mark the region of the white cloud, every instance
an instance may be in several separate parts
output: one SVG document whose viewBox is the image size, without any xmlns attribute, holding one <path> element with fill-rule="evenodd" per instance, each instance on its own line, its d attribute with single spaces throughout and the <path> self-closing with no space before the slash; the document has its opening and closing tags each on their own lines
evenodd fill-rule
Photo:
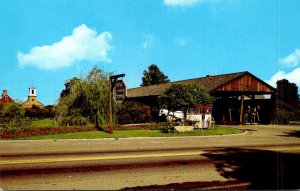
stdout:
<svg viewBox="0 0 300 191">
<path fill-rule="evenodd" d="M 144 37 L 144 41 L 142 45 L 142 46 L 144 49 L 151 48 L 153 46 L 154 42 L 154 37 L 152 35 L 148 35 Z"/>
<path fill-rule="evenodd" d="M 187 6 L 191 6 L 196 4 L 204 0 L 163 0 L 163 3 L 169 6 L 182 6 L 180 7 Z"/>
<path fill-rule="evenodd" d="M 285 66 L 290 67 L 296 67 L 300 62 L 300 49 L 296 49 L 295 51 L 286 57 L 284 58 L 279 59 L 279 63 L 280 63 Z"/>
<path fill-rule="evenodd" d="M 48 70 L 54 70 L 62 68 L 71 66 L 80 61 L 84 61 L 99 62 L 97 61 L 112 62 L 108 56 L 108 52 L 113 48 L 109 44 L 110 39 L 111 41 L 112 35 L 108 32 L 104 32 L 98 35 L 96 31 L 89 28 L 83 24 L 74 29 L 71 35 L 64 37 L 61 41 L 48 45 L 33 47 L 28 53 L 24 53 L 18 52 L 17 56 L 20 66 L 25 66 L 30 65 L 35 66 L 41 69 Z"/>
<path fill-rule="evenodd" d="M 284 71 L 279 71 L 275 74 L 272 76 L 270 80 L 266 81 L 267 83 L 274 87 L 276 87 L 276 83 L 277 81 L 282 79 L 286 79 L 290 82 L 297 84 L 298 88 L 300 85 L 300 68 L 297 68 L 295 69 L 289 73 L 285 73 Z"/>
</svg>

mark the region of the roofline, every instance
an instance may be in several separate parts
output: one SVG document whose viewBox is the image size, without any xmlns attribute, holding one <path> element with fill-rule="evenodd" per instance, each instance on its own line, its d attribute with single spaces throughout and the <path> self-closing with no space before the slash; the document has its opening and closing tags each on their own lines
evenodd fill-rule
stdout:
<svg viewBox="0 0 300 191">
<path fill-rule="evenodd" d="M 246 73 L 249 71 L 245 71 L 243 72 L 237 72 L 229 73 L 214 75 L 207 75 L 203 77 L 195 78 L 188 79 L 182 80 L 172 82 L 170 83 L 180 82 L 192 80 L 200 79 L 208 77 L 215 77 L 227 75 L 231 75 L 241 73 Z"/>
<path fill-rule="evenodd" d="M 232 79 L 226 82 L 227 83 L 231 82 L 232 81 L 237 79 L 246 74 L 251 74 L 247 71 L 243 71 L 245 72 L 240 72 L 225 74 L 221 74 L 224 75 L 231 75 L 240 73 L 240 75 L 235 77 Z M 216 89 L 224 85 L 223 83 L 222 85 L 220 85 L 214 88 L 213 90 L 209 91 L 209 93 L 214 91 Z M 222 75 L 218 75 L 216 76 L 220 76 Z"/>
<path fill-rule="evenodd" d="M 3 97 L 2 95 L 0 99 L 4 98 L 6 96 L 13 100 L 9 95 L 4 95 Z"/>
<path fill-rule="evenodd" d="M 263 84 L 267 86 L 275 92 L 276 92 L 276 88 L 273 87 L 264 81 L 252 74 L 253 73 L 248 72 L 246 72 L 257 80 L 263 83 Z"/>
<path fill-rule="evenodd" d="M 261 82 L 265 85 L 271 89 L 275 92 L 276 92 L 276 89 L 264 81 L 260 79 L 251 73 L 247 71 L 243 72 L 239 72 L 241 73 L 248 74 L 252 77 Z M 234 80 L 238 79 L 242 77 L 242 75 L 241 75 L 239 76 L 238 76 L 228 81 L 227 83 L 232 82 Z M 225 84 L 223 84 L 217 87 L 213 90 L 212 89 L 209 93 L 214 91 L 216 89 L 222 86 L 223 85 Z M 232 74 L 234 74 L 233 72 Z"/>
<path fill-rule="evenodd" d="M 213 79 L 218 77 L 223 76 L 226 78 L 226 76 L 232 76 L 232 77 L 220 85 L 209 91 L 207 91 L 211 94 L 216 93 L 216 89 L 220 88 L 221 87 L 225 84 L 229 83 L 235 80 L 237 80 L 244 76 L 248 74 L 252 78 L 256 80 L 263 85 L 267 87 L 272 91 L 270 92 L 264 92 L 267 93 L 276 93 L 276 88 L 273 87 L 261 79 L 257 77 L 251 73 L 247 71 L 242 71 L 244 72 L 238 72 L 222 74 L 214 75 L 208 75 L 204 77 L 188 79 L 165 83 L 161 84 L 157 84 L 148 86 L 145 86 L 133 88 L 128 89 L 128 91 L 132 91 L 134 92 L 136 90 L 144 91 L 144 89 L 146 90 L 151 87 L 155 89 L 157 88 L 159 89 L 160 88 L 159 86 L 167 87 L 177 83 L 183 83 L 187 82 L 194 83 L 191 81 L 203 80 L 201 79 L 210 78 L 213 80 Z M 153 94 L 151 95 L 147 95 L 131 96 L 129 97 L 128 95 L 125 97 L 130 98 L 147 97 L 158 96 Z M 167 86 L 165 85 L 168 84 Z"/>
<path fill-rule="evenodd" d="M 189 79 L 181 80 L 170 82 L 160 84 L 156 84 L 147 86 L 144 86 L 132 88 L 127 89 L 130 90 L 136 89 L 152 86 L 158 86 L 164 84 L 170 84 L 182 82 L 186 81 L 195 80 L 199 79 L 206 78 L 208 75 L 206 76 L 205 77 L 193 78 Z M 250 73 L 247 71 L 243 71 L 245 72 L 236 72 L 223 74 L 213 75 L 209 75 L 210 77 L 216 77 L 220 76 L 229 75 L 241 73 L 241 74 L 244 73 Z M 238 78 L 237 76 L 235 79 Z"/>
</svg>

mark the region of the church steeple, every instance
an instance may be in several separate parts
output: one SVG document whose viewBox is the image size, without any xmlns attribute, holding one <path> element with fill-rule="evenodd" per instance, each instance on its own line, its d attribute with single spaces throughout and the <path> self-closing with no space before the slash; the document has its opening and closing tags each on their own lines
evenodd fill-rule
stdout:
<svg viewBox="0 0 300 191">
<path fill-rule="evenodd" d="M 30 97 L 35 96 L 36 98 L 36 88 L 32 87 L 30 87 L 29 90 L 29 95 Z"/>
<path fill-rule="evenodd" d="M 36 88 L 32 87 L 30 87 L 29 90 L 28 101 L 23 104 L 23 107 L 28 108 L 32 108 L 33 104 L 34 105 L 42 109 L 44 108 L 44 105 L 40 102 L 37 100 L 37 92 Z"/>
</svg>

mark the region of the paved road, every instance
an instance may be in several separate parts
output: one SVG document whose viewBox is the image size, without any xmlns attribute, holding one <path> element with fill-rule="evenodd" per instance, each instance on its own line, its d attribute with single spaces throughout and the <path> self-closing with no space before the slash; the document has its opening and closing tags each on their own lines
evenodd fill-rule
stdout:
<svg viewBox="0 0 300 191">
<path fill-rule="evenodd" d="M 300 188 L 300 184 L 294 175 L 299 173 L 300 149 L 300 127 L 286 126 L 244 126 L 240 128 L 247 129 L 246 133 L 238 135 L 202 137 L 150 138 L 79 140 L 8 141 L 0 141 L 1 159 L 0 163 L 1 175 L 1 188 L 8 189 L 96 189 L 122 189 L 126 188 L 135 189 L 229 189 L 268 189 L 287 188 L 291 189 Z"/>
</svg>

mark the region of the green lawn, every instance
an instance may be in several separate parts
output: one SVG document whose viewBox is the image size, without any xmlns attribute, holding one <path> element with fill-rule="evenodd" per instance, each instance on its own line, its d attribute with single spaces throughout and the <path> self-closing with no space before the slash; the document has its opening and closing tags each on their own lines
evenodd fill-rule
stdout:
<svg viewBox="0 0 300 191">
<path fill-rule="evenodd" d="M 31 122 L 31 125 L 29 125 L 33 128 L 40 128 L 38 129 L 48 127 L 53 127 L 54 125 L 54 120 L 52 119 L 40 119 L 36 120 L 32 120 Z"/>
<path fill-rule="evenodd" d="M 201 136 L 216 135 L 235 134 L 243 132 L 242 130 L 234 128 L 218 126 L 213 129 L 205 130 L 194 130 L 193 132 L 177 133 L 164 133 L 160 130 L 115 130 L 112 135 L 106 132 L 98 131 L 75 132 L 74 133 L 54 134 L 44 135 L 32 136 L 28 136 L 11 138 L 11 139 L 26 140 L 30 140 L 53 139 L 84 139 L 107 138 L 116 138 L 139 137 L 163 137 L 186 136 Z"/>
</svg>

